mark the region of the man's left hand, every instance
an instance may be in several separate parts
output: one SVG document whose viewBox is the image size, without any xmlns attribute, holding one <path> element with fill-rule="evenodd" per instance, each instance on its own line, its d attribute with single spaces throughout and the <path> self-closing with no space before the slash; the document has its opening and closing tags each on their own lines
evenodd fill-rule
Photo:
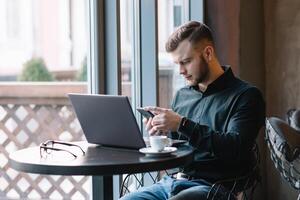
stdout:
<svg viewBox="0 0 300 200">
<path fill-rule="evenodd" d="M 170 109 L 163 108 L 157 107 L 145 107 L 145 109 L 150 111 L 154 113 L 155 115 L 152 120 L 152 128 L 149 132 L 151 136 L 152 135 L 158 132 L 162 132 L 166 133 L 169 131 L 177 131 L 178 128 L 182 119 L 182 116 Z"/>
</svg>

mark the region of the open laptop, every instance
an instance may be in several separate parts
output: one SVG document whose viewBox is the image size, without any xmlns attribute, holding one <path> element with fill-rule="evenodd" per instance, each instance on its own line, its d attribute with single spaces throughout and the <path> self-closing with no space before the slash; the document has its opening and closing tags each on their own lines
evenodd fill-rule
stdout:
<svg viewBox="0 0 300 200">
<path fill-rule="evenodd" d="M 142 148 L 146 146 L 132 110 L 128 97 L 124 96 L 103 95 L 85 94 L 68 94 L 68 95 L 86 138 L 89 143 L 100 144 L 100 145 L 136 149 Z"/>
</svg>

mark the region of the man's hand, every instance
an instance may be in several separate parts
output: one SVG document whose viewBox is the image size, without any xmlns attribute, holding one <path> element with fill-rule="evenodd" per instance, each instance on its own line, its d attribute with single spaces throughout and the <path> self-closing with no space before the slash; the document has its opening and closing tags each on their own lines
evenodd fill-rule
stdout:
<svg viewBox="0 0 300 200">
<path fill-rule="evenodd" d="M 144 123 L 146 123 L 146 129 L 149 133 L 151 135 L 155 135 L 159 134 L 160 135 L 164 135 L 168 133 L 170 131 L 177 131 L 178 128 L 180 124 L 182 117 L 183 116 L 181 116 L 170 109 L 163 108 L 157 107 L 146 107 L 143 109 L 150 111 L 155 114 L 155 117 L 151 118 L 147 121 L 148 120 L 144 120 Z"/>
<path fill-rule="evenodd" d="M 156 130 L 156 131 L 154 130 L 152 124 L 153 118 L 148 118 L 150 119 L 144 118 L 143 117 L 143 122 L 145 125 L 146 132 L 147 130 L 150 136 L 153 135 L 165 135 L 165 133 Z"/>
</svg>

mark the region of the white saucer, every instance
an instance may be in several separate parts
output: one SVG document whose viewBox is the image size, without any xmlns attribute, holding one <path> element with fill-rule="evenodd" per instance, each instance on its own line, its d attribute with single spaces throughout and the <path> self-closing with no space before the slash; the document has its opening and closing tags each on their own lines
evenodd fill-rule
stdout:
<svg viewBox="0 0 300 200">
<path fill-rule="evenodd" d="M 145 147 L 147 148 L 143 148 L 139 149 L 139 152 L 146 154 L 146 156 L 165 156 L 169 155 L 174 152 L 178 150 L 177 149 L 176 147 L 165 147 L 164 150 L 159 152 L 154 150 L 150 147 Z"/>
<path fill-rule="evenodd" d="M 171 142 L 172 140 L 172 147 L 177 147 L 183 144 L 187 143 L 187 141 L 185 140 L 172 139 Z M 150 145 L 149 137 L 143 137 L 143 138 L 145 142 L 147 147 L 151 146 Z"/>
</svg>

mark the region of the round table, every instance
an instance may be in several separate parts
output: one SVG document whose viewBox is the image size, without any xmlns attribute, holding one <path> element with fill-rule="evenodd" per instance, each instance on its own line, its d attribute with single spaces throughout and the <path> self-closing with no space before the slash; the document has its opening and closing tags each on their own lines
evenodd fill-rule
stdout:
<svg viewBox="0 0 300 200">
<path fill-rule="evenodd" d="M 107 179 L 109 184 L 112 184 L 112 175 L 120 174 L 137 173 L 147 172 L 168 169 L 183 166 L 193 160 L 193 148 L 187 145 L 180 146 L 176 152 L 174 152 L 168 156 L 162 157 L 149 157 L 135 150 L 131 150 L 119 148 L 106 147 L 87 143 L 88 142 L 78 142 L 74 144 L 78 144 L 85 151 L 85 155 L 79 155 L 76 159 L 71 156 L 63 157 L 57 155 L 65 155 L 65 153 L 56 153 L 56 158 L 50 154 L 46 157 L 40 157 L 40 147 L 31 147 L 14 152 L 9 155 L 9 160 L 10 166 L 16 170 L 31 173 L 58 175 L 83 175 L 102 176 L 106 178 L 103 181 L 104 187 Z M 112 199 L 112 191 L 103 190 L 105 199 Z M 96 197 L 97 199 L 101 199 L 100 197 Z M 93 194 L 93 197 L 98 196 Z"/>
</svg>

